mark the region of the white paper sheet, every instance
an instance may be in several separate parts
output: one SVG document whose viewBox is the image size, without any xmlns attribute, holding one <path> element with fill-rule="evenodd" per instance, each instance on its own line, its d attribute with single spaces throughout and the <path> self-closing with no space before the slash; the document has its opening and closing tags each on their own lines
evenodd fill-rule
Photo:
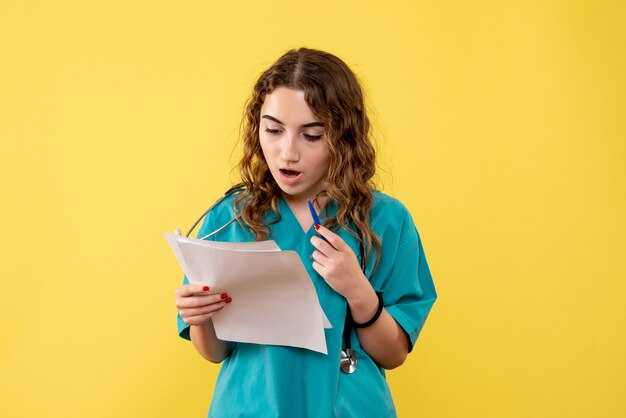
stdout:
<svg viewBox="0 0 626 418">
<path fill-rule="evenodd" d="M 208 285 L 212 292 L 227 292 L 233 301 L 212 318 L 217 337 L 226 341 L 281 345 L 300 347 L 327 354 L 327 350 L 324 329 L 332 327 L 321 307 L 314 286 L 298 254 L 292 251 L 281 251 L 274 241 L 266 241 L 239 243 L 207 241 L 170 234 L 164 234 L 190 283 L 202 283 Z"/>
</svg>

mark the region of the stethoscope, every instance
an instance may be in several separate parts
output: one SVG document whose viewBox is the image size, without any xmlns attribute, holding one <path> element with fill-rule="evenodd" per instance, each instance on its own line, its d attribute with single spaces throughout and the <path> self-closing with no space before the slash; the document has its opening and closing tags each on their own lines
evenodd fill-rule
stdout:
<svg viewBox="0 0 626 418">
<path fill-rule="evenodd" d="M 357 358 L 355 353 L 351 346 L 352 320 L 349 307 L 346 307 L 346 316 L 343 337 L 343 346 L 341 351 L 340 366 L 340 370 L 345 373 L 350 374 L 355 372 L 357 365 Z M 227 190 L 224 195 L 206 210 L 197 220 L 188 231 L 185 236 L 188 237 L 199 223 L 201 222 L 212 209 L 230 195 L 240 190 L 244 187 L 243 183 L 239 183 Z M 231 224 L 239 219 L 239 215 L 235 217 L 214 231 L 202 237 L 197 238 L 203 240 L 216 234 Z M 362 270 L 365 273 L 366 266 L 365 265 L 364 248 L 362 242 L 362 238 L 359 241 L 360 262 Z M 181 231 L 176 228 L 175 234 L 181 235 Z M 359 230 L 359 238 L 362 237 Z"/>
</svg>

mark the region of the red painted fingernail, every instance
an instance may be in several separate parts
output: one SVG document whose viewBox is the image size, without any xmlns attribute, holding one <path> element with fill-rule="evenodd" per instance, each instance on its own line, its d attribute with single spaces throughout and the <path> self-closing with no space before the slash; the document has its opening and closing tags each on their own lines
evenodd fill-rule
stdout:
<svg viewBox="0 0 626 418">
<path fill-rule="evenodd" d="M 316 224 L 314 225 L 316 230 L 319 230 L 320 226 L 319 224 Z"/>
<path fill-rule="evenodd" d="M 227 294 L 226 293 L 222 293 L 221 295 L 221 299 L 225 300 L 225 299 L 229 298 Z"/>
<path fill-rule="evenodd" d="M 231 303 L 232 302 L 232 298 L 228 297 L 225 301 L 227 303 Z"/>
<path fill-rule="evenodd" d="M 209 287 L 208 286 L 204 286 L 203 289 L 203 291 L 208 291 L 209 289 Z"/>
</svg>

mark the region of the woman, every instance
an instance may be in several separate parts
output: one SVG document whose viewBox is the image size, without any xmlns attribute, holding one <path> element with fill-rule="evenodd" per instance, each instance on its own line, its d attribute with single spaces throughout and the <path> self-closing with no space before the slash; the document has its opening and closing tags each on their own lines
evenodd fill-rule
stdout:
<svg viewBox="0 0 626 418">
<path fill-rule="evenodd" d="M 231 308 L 238 302 L 225 294 L 216 294 L 203 285 L 185 283 L 176 290 L 179 335 L 192 341 L 197 351 L 210 362 L 223 363 L 216 385 L 209 417 L 388 417 L 396 415 L 384 371 L 401 365 L 412 348 L 437 297 L 419 236 L 409 213 L 400 202 L 374 189 L 371 180 L 375 172 L 375 153 L 369 138 L 370 126 L 360 85 L 354 73 L 338 58 L 322 51 L 301 48 L 286 53 L 260 77 L 247 104 L 244 122 L 244 152 L 239 166 L 243 185 L 216 205 L 204 221 L 198 236 L 209 234 L 236 217 L 235 221 L 209 238 L 218 241 L 247 241 L 273 239 L 282 250 L 296 250 L 306 267 L 317 292 L 321 306 L 334 328 L 325 329 L 328 355 L 300 348 L 219 341 L 216 337 L 211 318 L 222 310 Z M 345 333 L 358 362 L 353 374 L 340 371 L 341 350 L 346 348 Z M 314 225 L 307 203 L 308 198 L 313 201 L 324 225 Z"/>
</svg>

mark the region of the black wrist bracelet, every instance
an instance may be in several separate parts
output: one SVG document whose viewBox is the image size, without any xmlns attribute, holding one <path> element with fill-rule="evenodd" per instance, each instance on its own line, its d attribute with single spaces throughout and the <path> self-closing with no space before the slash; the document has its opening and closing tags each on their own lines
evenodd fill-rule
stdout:
<svg viewBox="0 0 626 418">
<path fill-rule="evenodd" d="M 378 306 L 376 312 L 372 318 L 368 321 L 362 324 L 360 324 L 352 320 L 352 325 L 356 328 L 364 328 L 368 327 L 374 323 L 379 317 L 382 312 L 383 308 L 383 296 L 382 292 L 376 292 L 376 294 L 378 298 Z"/>
</svg>

